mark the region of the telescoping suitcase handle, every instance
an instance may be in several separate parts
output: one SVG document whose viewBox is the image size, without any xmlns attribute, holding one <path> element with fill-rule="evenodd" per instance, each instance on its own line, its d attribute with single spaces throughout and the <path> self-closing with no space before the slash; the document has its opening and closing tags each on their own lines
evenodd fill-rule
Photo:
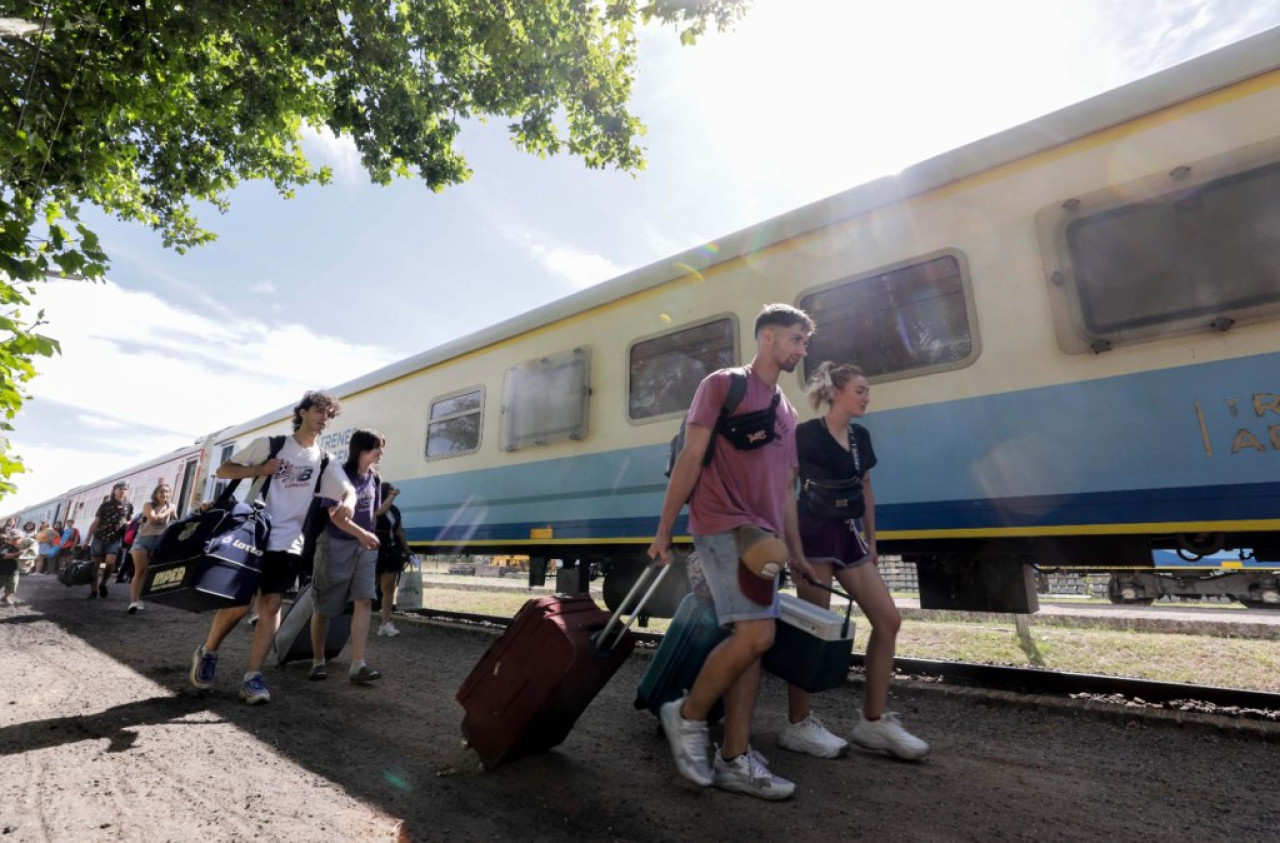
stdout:
<svg viewBox="0 0 1280 843">
<path fill-rule="evenodd" d="M 848 634 L 852 608 L 854 603 L 854 598 L 849 594 L 842 590 L 816 582 L 808 577 L 804 577 L 807 583 L 819 589 L 843 598 L 848 601 L 845 613 L 844 621 L 841 632 L 842 637 Z"/>
<path fill-rule="evenodd" d="M 596 652 L 602 652 L 618 644 L 631 627 L 671 569 L 671 565 L 649 565 L 620 603 L 601 632 L 596 635 L 594 640 Z M 607 643 L 610 632 L 620 621 L 635 597 L 647 584 L 647 589 L 635 604 L 626 623 L 621 629 L 612 644 Z"/>
</svg>

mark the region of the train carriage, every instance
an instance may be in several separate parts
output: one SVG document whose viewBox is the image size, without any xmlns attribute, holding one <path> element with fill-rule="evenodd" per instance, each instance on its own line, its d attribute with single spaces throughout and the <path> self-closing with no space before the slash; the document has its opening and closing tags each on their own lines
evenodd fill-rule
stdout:
<svg viewBox="0 0 1280 843">
<path fill-rule="evenodd" d="M 876 479 L 879 547 L 917 562 L 925 605 L 1028 611 L 1036 604 L 1027 565 L 1129 570 L 1116 578 L 1115 598 L 1148 601 L 1164 588 L 1151 571 L 1155 549 L 1178 549 L 1191 558 L 1248 546 L 1259 566 L 1218 575 L 1202 593 L 1227 593 L 1262 606 L 1280 604 L 1273 564 L 1280 563 L 1280 100 L 1280 28 L 665 260 L 339 386 L 345 410 L 323 443 L 339 453 L 354 427 L 375 426 L 389 437 L 382 474 L 397 484 L 408 538 L 419 551 L 447 553 L 516 553 L 606 563 L 615 581 L 632 577 L 658 522 L 669 442 L 702 376 L 752 357 L 754 315 L 767 301 L 791 302 L 813 314 L 818 327 L 803 371 L 781 383 L 791 402 L 803 409 L 803 376 L 823 359 L 858 362 L 874 383 L 870 427 L 881 460 Z M 289 432 L 289 407 L 209 438 L 211 467 L 255 435 Z"/>
</svg>

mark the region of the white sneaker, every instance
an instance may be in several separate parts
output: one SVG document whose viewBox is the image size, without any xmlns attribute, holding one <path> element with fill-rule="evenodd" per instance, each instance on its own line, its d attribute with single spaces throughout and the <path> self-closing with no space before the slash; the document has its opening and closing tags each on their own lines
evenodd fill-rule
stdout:
<svg viewBox="0 0 1280 843">
<path fill-rule="evenodd" d="M 397 637 L 400 633 L 399 631 L 392 622 L 388 622 L 379 626 L 376 635 L 380 637 Z"/>
<path fill-rule="evenodd" d="M 748 749 L 746 753 L 737 757 L 731 762 L 726 762 L 718 749 L 714 760 L 713 783 L 715 787 L 729 791 L 742 793 L 771 801 L 784 800 L 793 795 L 795 788 L 794 783 L 771 773 L 760 755 Z"/>
<path fill-rule="evenodd" d="M 848 751 L 848 743 L 831 732 L 815 717 L 810 715 L 798 723 L 789 723 L 780 733 L 778 739 L 779 746 L 790 751 L 807 754 L 819 758 L 835 758 Z"/>
<path fill-rule="evenodd" d="M 143 603 L 140 601 L 134 601 L 129 604 L 127 611 L 128 614 L 135 614 L 145 608 Z"/>
<path fill-rule="evenodd" d="M 851 735 L 852 742 L 866 749 L 883 751 L 895 757 L 905 760 L 921 760 L 928 754 L 929 747 L 926 742 L 912 735 L 902 727 L 898 715 L 894 712 L 886 712 L 879 720 L 869 721 L 861 714 L 859 723 L 855 726 Z"/>
<path fill-rule="evenodd" d="M 708 759 L 710 745 L 706 721 L 687 721 L 680 713 L 684 701 L 683 696 L 660 707 L 660 720 L 669 743 L 677 768 L 681 775 L 699 785 L 704 787 L 713 783 L 712 769 Z"/>
</svg>

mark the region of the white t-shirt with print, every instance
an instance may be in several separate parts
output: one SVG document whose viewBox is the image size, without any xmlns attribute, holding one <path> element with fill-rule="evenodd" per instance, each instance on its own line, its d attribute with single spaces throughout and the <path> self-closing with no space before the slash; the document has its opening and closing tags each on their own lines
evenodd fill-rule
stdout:
<svg viewBox="0 0 1280 843">
<path fill-rule="evenodd" d="M 303 545 L 302 530 L 312 497 L 316 495 L 316 474 L 322 462 L 322 450 L 318 444 L 310 448 L 303 448 L 293 436 L 288 436 L 277 456 L 283 463 L 272 479 L 265 500 L 266 511 L 271 515 L 272 523 L 267 550 L 301 553 Z M 352 488 L 338 460 L 331 457 L 321 481 L 318 496 L 340 501 Z M 251 441 L 249 445 L 232 455 L 229 461 L 244 466 L 259 465 L 267 461 L 270 450 L 269 437 L 259 437 Z"/>
</svg>

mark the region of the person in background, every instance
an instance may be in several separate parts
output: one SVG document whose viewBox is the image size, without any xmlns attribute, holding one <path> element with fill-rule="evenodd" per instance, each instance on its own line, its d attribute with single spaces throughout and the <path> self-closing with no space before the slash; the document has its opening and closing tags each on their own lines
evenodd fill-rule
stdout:
<svg viewBox="0 0 1280 843">
<path fill-rule="evenodd" d="M 852 421 L 863 417 L 869 405 L 870 385 L 862 370 L 854 365 L 823 362 L 812 375 L 807 393 L 814 409 L 828 408 L 824 416 L 801 423 L 796 432 L 801 484 L 797 506 L 803 548 L 821 586 L 830 586 L 833 576 L 856 601 L 872 626 L 866 652 L 866 677 L 863 707 L 850 739 L 863 748 L 882 751 L 903 760 L 920 760 L 928 754 L 928 743 L 904 730 L 897 714 L 886 710 L 901 616 L 879 572 L 875 524 L 875 501 L 870 472 L 878 464 L 868 430 Z M 811 712 L 811 695 L 801 688 L 789 686 L 789 723 L 779 735 L 782 748 L 821 757 L 835 757 L 848 748 L 845 741 L 830 733 Z M 826 609 L 832 595 L 802 579 L 795 580 L 798 597 Z"/>
<path fill-rule="evenodd" d="M 348 600 L 354 604 L 351 625 L 351 661 L 348 678 L 352 683 L 367 684 L 380 678 L 380 672 L 366 664 L 364 657 L 371 617 L 371 604 L 376 592 L 376 574 L 379 540 L 374 530 L 380 494 L 380 482 L 376 473 L 386 439 L 376 430 L 358 429 L 353 432 L 348 445 L 349 454 L 343 470 L 355 491 L 356 503 L 351 515 L 339 511 L 337 500 L 321 498 L 319 507 L 327 509 L 330 520 L 318 537 L 315 550 L 312 592 L 314 603 L 310 629 L 313 651 L 313 664 L 309 679 L 320 680 L 327 678 L 325 643 L 330 618 L 343 614 Z"/>
<path fill-rule="evenodd" d="M 15 518 L 9 518 L 0 531 L 0 592 L 0 605 L 7 606 L 15 605 L 15 597 L 19 580 L 20 558 L 24 549 L 20 542 L 21 536 L 16 526 L 17 522 Z"/>
<path fill-rule="evenodd" d="M 62 530 L 62 524 L 56 521 L 51 524 L 44 521 L 37 533 L 37 538 L 40 544 L 39 552 L 35 572 L 39 574 L 52 573 L 56 567 L 56 562 Z"/>
<path fill-rule="evenodd" d="M 71 561 L 77 548 L 81 542 L 81 537 L 73 519 L 67 519 L 64 524 L 56 558 L 56 563 L 52 573 L 57 574 L 67 564 Z"/>
<path fill-rule="evenodd" d="M 132 516 L 133 507 L 126 499 L 129 483 L 119 480 L 113 486 L 111 494 L 99 507 L 88 532 L 91 538 L 90 555 L 94 571 L 90 587 L 89 599 L 108 596 L 107 582 L 114 570 L 121 551 L 123 533 Z"/>
<path fill-rule="evenodd" d="M 403 529 L 401 512 L 393 503 L 401 491 L 385 481 L 382 485 L 382 503 L 377 512 L 376 532 L 379 542 L 377 565 L 377 573 L 381 596 L 380 618 L 381 622 L 377 630 L 377 636 L 397 637 L 400 633 L 391 620 L 397 582 L 409 553 L 407 541 Z"/>
<path fill-rule="evenodd" d="M 142 516 L 139 512 L 127 525 L 122 535 L 121 546 L 120 563 L 117 567 L 115 578 L 115 582 L 119 584 L 132 581 L 134 574 L 134 567 L 132 550 L 137 534 L 142 522 Z"/>
<path fill-rule="evenodd" d="M 146 607 L 141 598 L 141 593 L 149 567 L 150 557 L 158 545 L 166 527 L 177 518 L 176 508 L 170 499 L 171 487 L 162 481 L 154 489 L 149 501 L 143 505 L 140 523 L 131 549 L 134 571 L 130 584 L 130 603 L 126 612 L 132 616 Z"/>
</svg>

